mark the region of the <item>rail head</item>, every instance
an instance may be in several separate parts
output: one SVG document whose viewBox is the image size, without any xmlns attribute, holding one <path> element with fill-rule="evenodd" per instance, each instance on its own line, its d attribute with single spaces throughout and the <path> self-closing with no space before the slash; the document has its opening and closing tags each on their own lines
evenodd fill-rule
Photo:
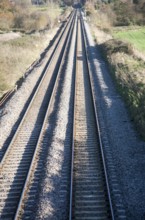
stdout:
<svg viewBox="0 0 145 220">
<path fill-rule="evenodd" d="M 73 172 L 74 156 L 74 142 L 75 126 L 74 122 L 75 120 L 75 105 L 76 99 L 75 101 L 76 93 L 76 83 L 77 85 L 76 78 L 76 73 L 77 65 L 76 67 L 77 62 L 76 64 L 77 50 L 77 33 L 76 31 L 76 35 L 75 37 L 76 41 L 75 46 L 74 63 L 75 67 L 75 83 L 74 94 L 74 98 L 73 103 L 74 101 L 73 116 L 73 125 L 72 140 L 71 149 L 72 147 L 71 163 L 70 179 L 70 195 L 69 199 L 70 197 L 69 202 L 69 220 L 72 220 L 72 211 L 73 195 Z M 77 21 L 76 19 L 76 29 L 77 31 L 78 23 L 78 19 L 76 16 Z"/>
</svg>

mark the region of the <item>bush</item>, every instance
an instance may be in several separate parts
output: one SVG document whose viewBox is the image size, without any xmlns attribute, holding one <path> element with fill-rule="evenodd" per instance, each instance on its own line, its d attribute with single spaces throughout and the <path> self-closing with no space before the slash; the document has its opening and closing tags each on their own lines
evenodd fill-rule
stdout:
<svg viewBox="0 0 145 220">
<path fill-rule="evenodd" d="M 136 127 L 141 135 L 145 140 L 145 82 L 144 75 L 145 63 L 141 60 L 137 59 L 134 55 L 133 51 L 130 45 L 126 43 L 119 41 L 113 40 L 109 40 L 109 41 L 102 45 L 103 53 L 107 60 L 113 77 L 116 83 L 116 85 L 120 93 L 124 98 L 129 110 L 131 117 L 135 123 Z"/>
<path fill-rule="evenodd" d="M 10 4 L 9 0 L 3 1 L 5 0 L 0 0 L 0 11 L 0 29 L 3 30 L 9 30 L 14 29 L 16 30 L 30 33 L 30 32 L 43 30 L 51 28 L 57 23 L 60 12 L 58 5 L 48 3 L 47 6 L 36 7 L 28 4 L 26 3 L 29 2 L 30 4 L 30 1 L 19 1 L 20 0 L 15 1 L 15 5 Z"/>
<path fill-rule="evenodd" d="M 39 12 L 35 13 L 37 12 L 31 14 L 31 19 L 33 22 L 34 29 L 38 30 L 42 30 L 46 28 L 48 28 L 49 24 L 50 21 L 48 20 L 50 20 L 48 14 L 45 12 L 41 12 L 37 13 Z"/>
<path fill-rule="evenodd" d="M 24 26 L 25 15 L 23 14 L 17 14 L 19 13 L 15 14 L 13 25 L 14 28 L 22 29 Z"/>
<path fill-rule="evenodd" d="M 133 55 L 133 49 L 131 45 L 132 44 L 130 44 L 126 42 L 124 42 L 120 40 L 116 40 L 112 39 L 112 40 L 107 41 L 107 43 L 103 45 L 104 50 L 106 51 L 108 55 L 112 55 L 114 53 L 119 53 L 117 52 L 123 53 L 130 54 L 128 55 Z"/>
<path fill-rule="evenodd" d="M 14 20 L 14 17 L 12 13 L 10 12 L 8 13 L 0 13 L 0 29 L 3 30 L 8 30 L 12 28 Z"/>
<path fill-rule="evenodd" d="M 3 30 L 8 30 L 12 27 L 13 23 L 14 16 L 13 13 L 14 8 L 13 7 L 8 0 L 0 0 L 0 29 Z"/>
<path fill-rule="evenodd" d="M 126 26 L 130 25 L 139 24 L 141 25 L 143 22 L 143 17 L 141 12 L 137 10 L 136 6 L 130 2 L 115 1 L 115 3 L 111 6 L 113 6 L 112 8 L 114 11 L 116 15 L 116 19 L 114 21 L 114 25 L 117 26 Z"/>
<path fill-rule="evenodd" d="M 18 13 L 17 14 L 14 19 L 14 21 L 13 28 L 23 30 L 26 32 L 38 31 L 43 30 L 49 27 L 50 19 L 48 15 L 44 12 L 34 12 L 30 14 Z"/>
</svg>

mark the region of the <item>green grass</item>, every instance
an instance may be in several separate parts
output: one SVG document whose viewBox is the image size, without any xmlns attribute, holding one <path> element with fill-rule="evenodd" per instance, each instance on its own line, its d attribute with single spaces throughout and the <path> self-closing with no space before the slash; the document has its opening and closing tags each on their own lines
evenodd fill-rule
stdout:
<svg viewBox="0 0 145 220">
<path fill-rule="evenodd" d="M 131 30 L 119 31 L 115 33 L 114 31 L 113 35 L 114 37 L 118 39 L 124 40 L 132 44 L 135 48 L 144 53 L 145 53 L 145 27 L 135 30 Z"/>
</svg>

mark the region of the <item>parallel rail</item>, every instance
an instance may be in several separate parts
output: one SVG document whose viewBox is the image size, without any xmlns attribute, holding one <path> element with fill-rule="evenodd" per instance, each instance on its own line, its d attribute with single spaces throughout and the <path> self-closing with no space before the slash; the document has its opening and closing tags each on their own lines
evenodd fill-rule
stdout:
<svg viewBox="0 0 145 220">
<path fill-rule="evenodd" d="M 20 86 L 21 85 L 23 81 L 21 79 L 23 79 L 23 80 L 29 75 L 29 71 L 30 73 L 36 65 L 41 61 L 41 57 L 44 52 L 45 54 L 45 51 L 40 54 L 40 58 L 39 58 L 32 63 L 26 70 L 26 72 L 25 72 L 20 80 L 18 80 L 18 82 L 16 82 L 15 88 L 8 91 L 0 98 L 0 108 L 2 108 L 10 98 L 15 92 L 19 86 L 19 82 L 21 80 Z M 56 42 L 55 43 L 54 47 L 49 59 L 46 64 L 44 68 L 44 71 L 43 72 L 45 72 L 52 58 L 54 53 L 55 53 L 55 49 L 56 50 L 59 43 L 67 26 L 66 24 L 62 31 L 60 31 L 59 36 Z M 68 17 L 69 20 L 73 13 L 74 12 L 71 12 L 71 13 Z M 41 76 L 40 79 L 41 81 Z M 43 77 L 43 73 L 42 74 Z"/>
<path fill-rule="evenodd" d="M 58 67 L 60 64 L 60 63 L 65 46 L 65 41 L 67 40 L 67 36 L 66 39 L 64 42 L 64 45 L 62 45 L 62 50 L 60 51 L 58 51 L 58 47 L 59 47 L 63 36 L 66 31 L 66 28 L 68 28 L 68 23 L 69 25 L 71 21 L 72 23 L 72 17 L 70 18 L 70 22 L 68 22 L 55 47 L 47 64 L 45 68 L 45 72 L 41 80 L 37 86 L 37 88 L 25 112 L 25 113 L 21 119 L 21 121 L 18 127 L 16 132 L 11 141 L 11 142 L 6 150 L 3 154 L 3 156 L 0 163 L 0 169 L 3 166 L 5 159 L 7 156 L 7 155 L 11 149 L 13 142 L 17 136 L 18 133 L 25 120 L 27 115 L 28 115 L 30 110 L 33 105 L 35 98 L 38 97 L 40 101 L 40 99 L 38 93 L 40 88 L 42 87 L 42 83 L 47 80 L 50 82 L 47 87 L 46 86 L 46 90 L 49 85 L 50 88 L 50 83 L 53 84 L 54 84 L 56 74 L 51 75 L 52 73 L 51 67 L 54 70 L 52 71 L 57 72 Z M 58 57 L 58 60 L 54 62 L 55 58 L 56 60 L 55 56 L 59 56 Z M 49 70 L 50 72 L 50 76 L 46 73 L 48 73 Z M 47 79 L 46 80 L 46 75 L 49 78 Z M 60 57 L 59 54 L 56 53 L 60 53 Z M 68 32 L 69 34 L 69 29 Z M 52 88 L 51 89 L 52 91 Z"/>
<path fill-rule="evenodd" d="M 107 171 L 106 166 L 102 144 L 99 125 L 93 90 L 92 87 L 92 81 L 90 68 L 88 64 L 87 49 L 86 41 L 85 36 L 85 30 L 81 14 L 79 14 L 78 19 L 78 28 L 77 48 L 76 75 L 75 91 L 74 122 L 73 129 L 72 152 L 72 159 L 71 174 L 70 201 L 69 220 L 74 219 L 84 220 L 91 219 L 110 219 L 114 220 L 115 216 L 112 203 Z"/>
<path fill-rule="evenodd" d="M 2 166 L 2 162 L 4 159 L 5 155 L 10 148 L 7 150 L 8 146 L 12 145 L 11 144 L 11 140 L 15 138 L 16 132 L 19 128 L 23 122 L 23 119 L 29 110 L 31 105 L 31 102 L 32 104 L 35 96 L 36 96 L 39 86 L 42 82 L 44 80 L 46 73 L 51 70 L 48 70 L 52 67 L 50 67 L 54 60 L 57 53 L 58 47 L 68 26 L 70 22 L 67 22 L 61 30 L 53 44 L 50 48 L 49 51 L 48 57 L 48 61 L 46 61 L 45 65 L 36 84 L 26 103 L 23 110 L 22 110 L 20 118 L 19 118 L 14 126 L 15 127 L 12 131 L 10 135 L 4 144 L 0 152 L 0 167 Z M 12 92 L 12 96 L 14 92 L 11 91 L 10 91 L 8 95 L 9 96 L 3 99 L 5 100 L 1 100 L 2 103 L 1 108 L 9 99 L 9 97 L 11 97 L 10 93 Z M 74 15 L 74 12 L 71 12 L 68 18 L 70 19 L 67 21 L 70 21 Z M 58 66 L 60 61 L 58 59 Z M 60 52 L 60 56 L 61 58 L 61 54 Z M 27 76 L 27 73 L 26 74 Z"/>
<path fill-rule="evenodd" d="M 4 107 L 3 106 L 11 96 L 13 94 L 15 90 L 16 89 L 13 89 L 5 93 L 1 99 L 0 100 L 0 108 Z"/>
<path fill-rule="evenodd" d="M 96 106 L 92 84 L 92 80 L 90 68 L 88 62 L 86 38 L 86 33 L 80 11 L 78 11 L 76 42 L 76 70 L 74 96 L 74 121 L 72 139 L 72 155 L 71 162 L 69 214 L 69 220 L 76 219 L 82 220 L 93 219 L 115 219 L 108 179 L 108 175 L 105 160 L 102 144 Z M 32 99 L 14 136 L 0 163 L 0 219 L 12 219 L 17 220 L 22 218 L 23 214 L 25 200 L 28 193 L 34 170 L 36 173 L 36 165 L 39 159 L 39 155 L 42 150 L 41 145 L 49 116 L 51 107 L 56 89 L 59 82 L 59 78 L 61 71 L 72 36 L 75 20 L 75 14 L 73 14 L 61 35 L 49 60 L 45 68 L 45 72 Z M 37 189 L 37 185 L 33 189 L 36 194 Z M 26 219 L 29 218 L 29 213 L 26 213 Z"/>
<path fill-rule="evenodd" d="M 42 138 L 46 119 L 49 113 L 49 109 L 56 85 L 58 82 L 59 75 L 66 51 L 66 47 L 68 46 L 72 33 L 74 22 L 75 16 L 75 12 L 70 19 L 61 38 L 53 55 L 51 60 L 41 81 L 22 120 L 9 146 L 2 159 L 0 166 L 1 170 L 0 171 L 0 219 L 19 219 L 21 215 L 23 204 L 32 173 L 37 159 L 37 154 L 39 150 L 39 145 Z"/>
</svg>

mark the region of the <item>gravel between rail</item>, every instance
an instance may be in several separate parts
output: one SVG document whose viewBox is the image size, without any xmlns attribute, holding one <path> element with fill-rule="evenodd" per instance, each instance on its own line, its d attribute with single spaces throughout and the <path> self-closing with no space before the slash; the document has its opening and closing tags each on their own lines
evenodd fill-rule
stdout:
<svg viewBox="0 0 145 220">
<path fill-rule="evenodd" d="M 56 92 L 55 96 L 55 100 L 52 107 L 52 111 L 50 113 L 51 116 L 48 123 L 47 134 L 46 136 L 49 147 L 48 154 L 45 165 L 44 169 L 44 173 L 41 185 L 40 195 L 39 196 L 38 211 L 36 217 L 37 220 L 43 219 L 56 220 L 62 220 L 67 219 L 68 213 L 68 200 L 69 186 L 68 188 L 69 180 L 70 165 L 71 145 L 70 147 L 71 140 L 73 109 L 73 89 L 74 77 L 73 73 L 74 69 L 74 59 L 75 41 L 75 37 L 76 31 L 74 31 L 70 49 L 68 56 L 69 57 L 66 65 L 64 77 L 60 76 L 62 83 L 61 94 Z M 60 90 L 60 88 L 56 88 Z"/>
<path fill-rule="evenodd" d="M 88 25 L 86 24 L 87 31 L 90 45 L 88 50 L 92 55 L 94 59 L 90 61 L 95 65 L 95 69 L 93 77 L 94 81 L 99 118 L 103 121 L 101 123 L 106 128 L 101 130 L 102 136 L 105 136 L 104 145 L 105 147 L 106 142 L 112 152 L 112 155 L 116 169 L 116 173 L 122 194 L 123 201 L 126 208 L 127 215 L 127 219 L 132 220 L 141 220 L 145 219 L 145 189 L 145 174 L 144 170 L 145 166 L 145 142 L 141 140 L 134 128 L 134 127 L 129 116 L 125 105 L 123 101 L 117 92 L 108 70 L 107 66 L 101 56 L 98 47 L 96 47 L 92 39 Z"/>
</svg>

